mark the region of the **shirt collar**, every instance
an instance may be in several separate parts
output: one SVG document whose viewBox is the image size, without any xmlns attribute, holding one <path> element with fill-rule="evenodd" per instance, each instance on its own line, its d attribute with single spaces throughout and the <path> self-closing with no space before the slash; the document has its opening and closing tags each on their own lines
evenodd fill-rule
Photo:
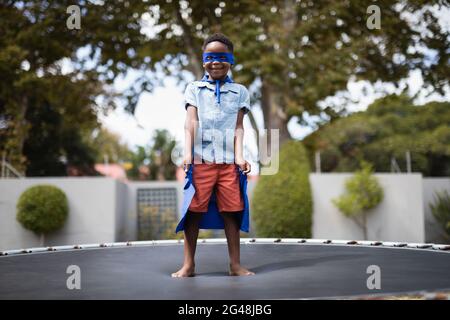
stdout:
<svg viewBox="0 0 450 320">
<path fill-rule="evenodd" d="M 225 93 L 229 91 L 236 93 L 239 93 L 239 91 L 234 84 L 235 83 L 224 83 L 220 88 L 220 92 L 223 93 Z M 206 87 L 211 90 L 214 91 L 215 91 L 215 84 L 202 81 L 196 81 L 196 86 L 200 88 Z"/>
</svg>

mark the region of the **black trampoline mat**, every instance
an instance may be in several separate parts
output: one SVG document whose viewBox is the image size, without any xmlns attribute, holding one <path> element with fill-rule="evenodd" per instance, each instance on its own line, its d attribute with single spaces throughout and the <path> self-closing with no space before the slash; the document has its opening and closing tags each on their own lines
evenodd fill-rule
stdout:
<svg viewBox="0 0 450 320">
<path fill-rule="evenodd" d="M 228 276 L 228 254 L 226 244 L 204 244 L 198 243 L 196 257 L 196 276 L 189 278 L 171 278 L 171 273 L 179 269 L 183 260 L 183 244 L 91 249 L 17 255 L 0 257 L 0 299 L 196 299 L 205 300 L 214 299 L 227 300 L 250 299 L 293 299 L 347 296 L 445 289 L 450 288 L 450 253 L 432 250 L 358 246 L 306 244 L 241 244 L 241 264 L 257 274 L 253 276 L 234 277 Z M 65 284 L 69 276 L 66 272 L 68 265 L 78 265 L 81 270 L 81 290 L 69 290 Z M 381 289 L 368 290 L 366 281 L 370 275 L 366 273 L 368 265 L 378 265 L 381 271 Z"/>
</svg>

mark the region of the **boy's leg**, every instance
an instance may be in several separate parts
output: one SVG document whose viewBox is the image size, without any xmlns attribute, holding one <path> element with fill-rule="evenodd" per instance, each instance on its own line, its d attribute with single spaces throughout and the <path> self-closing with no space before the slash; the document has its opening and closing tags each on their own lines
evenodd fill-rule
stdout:
<svg viewBox="0 0 450 320">
<path fill-rule="evenodd" d="M 228 251 L 230 259 L 230 265 L 240 265 L 240 234 L 236 213 L 229 213 L 223 212 L 222 216 L 224 220 L 224 230 L 226 235 L 228 246 Z"/>
<path fill-rule="evenodd" d="M 217 174 L 215 165 L 203 164 L 195 164 L 193 172 L 193 180 L 195 185 L 196 191 L 192 200 L 189 206 L 184 225 L 184 263 L 182 268 L 177 272 L 172 274 L 172 277 L 180 277 L 193 276 L 195 265 L 194 259 L 199 229 L 199 223 L 202 217 L 208 210 L 208 205 L 215 183 Z"/>
<path fill-rule="evenodd" d="M 238 217 L 239 212 L 223 212 L 222 216 L 224 220 L 224 226 L 225 232 L 227 239 L 228 245 L 228 249 L 230 260 L 230 265 L 229 274 L 234 276 L 249 275 L 254 275 L 255 273 L 248 270 L 240 265 L 240 231 Z"/>
<path fill-rule="evenodd" d="M 239 177 L 236 165 L 234 164 L 223 164 L 220 169 L 217 184 L 217 204 L 224 220 L 224 225 L 225 233 L 227 238 L 230 261 L 230 275 L 253 275 L 254 273 L 244 268 L 240 264 L 240 226 L 239 215 L 244 208 L 244 203 L 240 192 Z"/>
<path fill-rule="evenodd" d="M 188 212 L 186 216 L 184 227 L 184 262 L 182 268 L 176 272 L 172 273 L 172 277 L 189 277 L 195 275 L 195 254 L 197 241 L 199 230 L 199 223 L 202 217 L 202 213 L 198 213 Z"/>
<path fill-rule="evenodd" d="M 195 255 L 196 247 L 199 231 L 199 223 L 201 219 L 203 213 L 199 213 L 189 212 L 185 223 L 184 240 L 185 240 L 184 245 L 184 265 L 195 266 Z"/>
</svg>

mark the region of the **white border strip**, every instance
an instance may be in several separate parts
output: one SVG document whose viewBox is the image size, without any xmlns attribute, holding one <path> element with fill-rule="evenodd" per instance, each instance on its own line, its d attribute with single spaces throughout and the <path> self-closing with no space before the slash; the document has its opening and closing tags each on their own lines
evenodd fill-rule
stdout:
<svg viewBox="0 0 450 320">
<path fill-rule="evenodd" d="M 443 244 L 423 243 L 390 242 L 374 241 L 348 240 L 313 239 L 294 238 L 240 238 L 241 244 L 318 244 L 322 245 L 326 244 L 335 245 L 362 246 L 376 246 L 389 248 L 422 249 L 432 251 L 446 251 L 450 253 L 450 245 Z M 94 249 L 120 247 L 135 247 L 161 245 L 172 245 L 183 244 L 185 240 L 152 240 L 150 241 L 137 241 L 91 244 L 84 244 L 44 247 L 35 247 L 31 248 L 0 251 L 0 256 L 5 256 L 18 255 L 30 253 L 36 253 L 75 250 Z M 203 244 L 226 244 L 228 239 L 222 238 L 215 239 L 198 239 L 198 243 Z"/>
</svg>

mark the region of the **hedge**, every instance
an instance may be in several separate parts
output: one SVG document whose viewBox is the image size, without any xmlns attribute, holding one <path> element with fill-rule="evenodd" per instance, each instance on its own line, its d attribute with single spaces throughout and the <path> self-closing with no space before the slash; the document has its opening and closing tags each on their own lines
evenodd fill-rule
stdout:
<svg viewBox="0 0 450 320">
<path fill-rule="evenodd" d="M 279 158 L 279 170 L 277 174 L 260 176 L 253 194 L 251 213 L 253 221 L 255 224 L 256 233 L 258 237 L 311 238 L 312 216 L 312 201 L 311 190 L 309 179 L 310 168 L 306 151 L 301 141 L 293 141 L 285 142 L 280 149 Z"/>
<path fill-rule="evenodd" d="M 26 228 L 38 234 L 46 234 L 62 227 L 67 219 L 69 209 L 68 208 L 68 202 L 65 193 L 57 187 L 49 185 L 36 185 L 25 190 L 21 195 L 17 204 L 17 220 Z"/>
</svg>

